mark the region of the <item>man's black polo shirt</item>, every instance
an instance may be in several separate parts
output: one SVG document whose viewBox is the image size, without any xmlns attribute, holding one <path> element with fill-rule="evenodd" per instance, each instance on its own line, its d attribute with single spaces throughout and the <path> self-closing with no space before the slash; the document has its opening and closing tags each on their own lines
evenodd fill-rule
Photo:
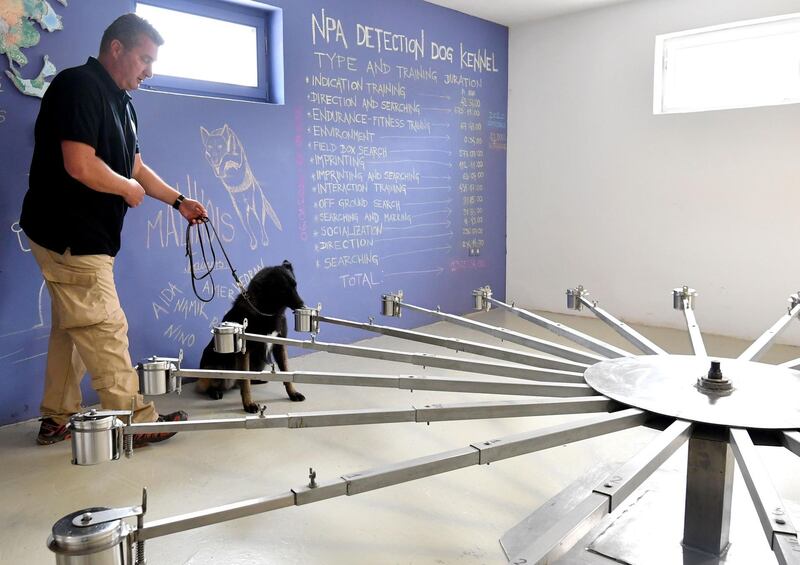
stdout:
<svg viewBox="0 0 800 565">
<path fill-rule="evenodd" d="M 48 249 L 62 254 L 68 247 L 73 255 L 99 254 L 116 255 L 120 248 L 120 236 L 127 205 L 122 197 L 93 190 L 69 176 L 64 168 L 61 140 L 82 142 L 94 148 L 96 155 L 118 174 L 130 179 L 138 146 L 136 131 L 137 119 L 129 95 L 118 87 L 106 70 L 96 59 L 90 57 L 85 65 L 64 70 L 55 77 L 44 95 L 35 127 L 35 146 L 29 175 L 29 189 L 24 198 L 20 225 L 31 240 Z"/>
</svg>

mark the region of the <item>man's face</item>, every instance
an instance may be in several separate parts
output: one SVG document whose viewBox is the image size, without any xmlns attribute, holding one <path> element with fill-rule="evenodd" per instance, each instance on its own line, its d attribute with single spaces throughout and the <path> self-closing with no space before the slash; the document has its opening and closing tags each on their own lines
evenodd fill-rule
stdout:
<svg viewBox="0 0 800 565">
<path fill-rule="evenodd" d="M 115 56 L 115 71 L 111 73 L 118 87 L 125 90 L 137 90 L 142 81 L 152 76 L 152 65 L 157 58 L 158 46 L 146 35 L 140 34 L 138 40 L 134 46 L 127 48 L 120 43 L 119 46 L 112 46 Z"/>
</svg>

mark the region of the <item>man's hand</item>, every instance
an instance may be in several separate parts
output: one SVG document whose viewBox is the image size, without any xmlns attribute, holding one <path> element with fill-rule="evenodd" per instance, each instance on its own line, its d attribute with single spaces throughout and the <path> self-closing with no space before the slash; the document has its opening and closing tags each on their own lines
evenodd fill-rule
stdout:
<svg viewBox="0 0 800 565">
<path fill-rule="evenodd" d="M 197 200 L 186 198 L 181 203 L 178 209 L 183 217 L 192 224 L 200 223 L 203 219 L 207 218 L 207 212 L 203 205 Z"/>
<path fill-rule="evenodd" d="M 148 195 L 167 204 L 173 205 L 180 193 L 174 188 L 168 185 L 147 165 L 143 161 L 141 156 L 138 152 L 135 158 L 133 176 L 141 185 L 146 193 Z M 179 211 L 184 218 L 192 224 L 201 223 L 207 216 L 207 212 L 203 205 L 196 200 L 188 198 L 184 198 L 178 208 Z"/>
<path fill-rule="evenodd" d="M 126 203 L 132 208 L 140 205 L 144 198 L 145 192 L 142 186 L 134 179 L 126 179 L 125 187 L 125 191 L 122 195 Z"/>
<path fill-rule="evenodd" d="M 130 207 L 135 207 L 141 204 L 145 193 L 144 188 L 137 179 L 129 179 L 112 170 L 109 166 L 96 155 L 93 147 L 81 142 L 63 140 L 61 145 L 64 167 L 69 175 L 90 189 L 103 193 L 120 195 Z"/>
</svg>

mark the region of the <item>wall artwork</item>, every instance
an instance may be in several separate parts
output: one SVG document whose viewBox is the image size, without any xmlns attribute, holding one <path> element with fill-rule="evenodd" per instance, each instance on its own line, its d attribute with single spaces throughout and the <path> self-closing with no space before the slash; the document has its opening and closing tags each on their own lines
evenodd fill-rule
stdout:
<svg viewBox="0 0 800 565">
<path fill-rule="evenodd" d="M 46 0 L 6 0 L 0 8 L 0 55 L 6 55 L 9 67 L 5 72 L 15 87 L 23 94 L 41 98 L 49 85 L 48 79 L 56 74 L 56 68 L 47 55 L 43 55 L 43 61 L 39 73 L 33 78 L 24 78 L 20 68 L 28 64 L 28 58 L 21 50 L 38 44 L 41 37 L 34 24 L 47 32 L 51 32 L 63 29 L 62 19 Z M 67 0 L 58 0 L 63 6 L 67 6 Z"/>
</svg>

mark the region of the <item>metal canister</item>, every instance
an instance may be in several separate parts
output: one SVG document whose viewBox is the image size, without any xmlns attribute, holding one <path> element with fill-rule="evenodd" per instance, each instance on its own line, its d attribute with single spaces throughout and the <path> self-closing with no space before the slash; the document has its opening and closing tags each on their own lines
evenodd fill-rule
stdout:
<svg viewBox="0 0 800 565">
<path fill-rule="evenodd" d="M 139 393 L 146 395 L 162 395 L 175 391 L 177 378 L 172 374 L 176 367 L 171 361 L 163 358 L 153 356 L 141 362 L 137 366 L 137 370 L 139 377 Z"/>
<path fill-rule="evenodd" d="M 488 312 L 491 308 L 491 304 L 488 300 L 492 295 L 490 287 L 486 286 L 487 287 L 482 287 L 473 291 L 474 305 L 474 309 L 480 311 L 484 311 Z"/>
<path fill-rule="evenodd" d="M 400 301 L 401 295 L 391 293 L 382 295 L 382 315 L 392 317 L 400 317 L 401 315 Z"/>
<path fill-rule="evenodd" d="M 686 286 L 673 289 L 673 308 L 676 310 L 684 310 L 684 299 L 686 299 L 688 304 L 688 309 L 694 309 L 694 303 L 696 295 L 696 291 Z"/>
<path fill-rule="evenodd" d="M 303 308 L 299 308 L 294 311 L 295 327 L 295 331 L 300 332 L 305 332 L 318 333 L 319 329 L 319 317 L 318 319 L 319 310 L 314 308 L 304 307 Z"/>
<path fill-rule="evenodd" d="M 683 288 L 674 288 L 673 291 L 673 308 L 676 310 L 684 310 L 683 303 Z"/>
<path fill-rule="evenodd" d="M 571 310 L 580 311 L 582 310 L 583 305 L 579 298 L 585 296 L 585 292 L 582 286 L 578 286 L 577 288 L 571 289 L 567 289 L 566 293 L 567 299 L 567 309 Z"/>
<path fill-rule="evenodd" d="M 242 351 L 244 341 L 242 335 L 244 332 L 244 325 L 233 322 L 222 322 L 221 324 L 213 328 L 214 342 L 214 350 L 218 353 L 238 353 Z"/>
<path fill-rule="evenodd" d="M 126 538 L 132 529 L 120 519 L 107 522 L 83 527 L 74 525 L 72 521 L 75 517 L 109 509 L 104 507 L 94 507 L 75 512 L 63 517 L 54 524 L 47 543 L 49 549 L 56 553 L 56 565 L 129 565 Z"/>
<path fill-rule="evenodd" d="M 89 412 L 73 415 L 68 425 L 71 432 L 72 456 L 72 464 L 84 466 L 97 464 L 119 459 L 123 445 L 123 422 L 114 415 L 94 410 Z"/>
</svg>

